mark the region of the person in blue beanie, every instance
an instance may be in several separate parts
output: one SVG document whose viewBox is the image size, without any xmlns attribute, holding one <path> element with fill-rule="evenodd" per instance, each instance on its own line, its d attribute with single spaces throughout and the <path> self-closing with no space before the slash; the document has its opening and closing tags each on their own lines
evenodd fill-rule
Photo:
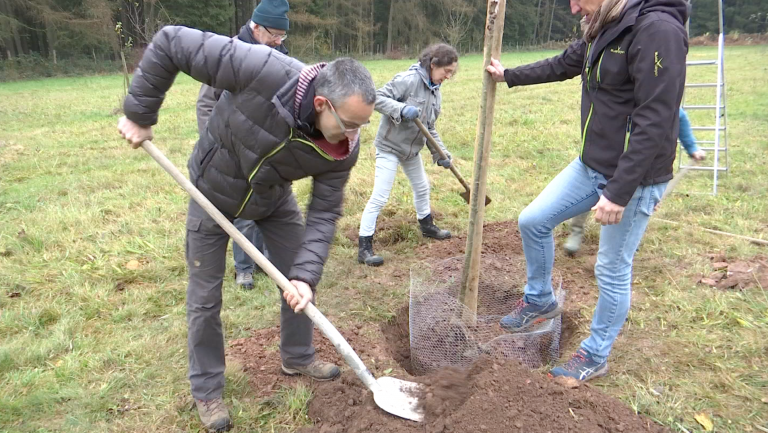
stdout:
<svg viewBox="0 0 768 433">
<path fill-rule="evenodd" d="M 691 159 L 698 161 L 702 161 L 706 156 L 705 152 L 698 147 L 689 119 L 682 107 L 679 110 L 680 124 L 678 137 L 681 145 Z M 566 254 L 570 256 L 576 255 L 580 249 L 583 238 L 584 228 L 589 212 L 587 212 L 570 219 L 570 235 L 566 240 L 563 247 Z"/>
<path fill-rule="evenodd" d="M 288 56 L 288 51 L 283 42 L 287 39 L 287 31 L 289 27 L 289 20 L 287 16 L 289 5 L 286 0 L 263 0 L 254 10 L 250 21 L 242 27 L 237 37 L 241 41 L 255 45 L 266 45 Z M 246 290 L 251 290 L 254 284 L 253 275 L 254 271 L 262 271 L 244 251 L 233 241 L 232 246 L 235 270 L 235 276 L 236 284 Z M 199 134 L 202 135 L 212 111 L 223 91 L 203 84 L 200 91 L 197 103 L 197 117 Z M 261 252 L 267 256 L 262 235 L 254 221 L 239 218 L 234 220 L 234 224 L 238 229 Z"/>
<path fill-rule="evenodd" d="M 287 16 L 289 9 L 289 5 L 287 0 L 262 0 L 254 10 L 249 25 L 254 38 L 259 43 L 270 46 L 287 55 L 288 51 L 283 44 L 287 36 L 287 32 L 289 28 L 289 20 Z"/>
</svg>

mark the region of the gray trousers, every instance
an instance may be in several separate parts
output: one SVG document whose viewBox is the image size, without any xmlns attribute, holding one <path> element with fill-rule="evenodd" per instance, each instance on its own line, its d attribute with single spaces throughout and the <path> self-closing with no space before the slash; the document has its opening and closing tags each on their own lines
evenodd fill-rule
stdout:
<svg viewBox="0 0 768 433">
<path fill-rule="evenodd" d="M 254 221 L 239 219 L 234 220 L 233 224 L 262 254 L 267 255 L 264 246 L 263 238 L 260 231 Z M 255 264 L 253 260 L 242 250 L 238 244 L 233 241 L 232 244 L 234 264 L 237 273 L 253 273 Z"/>
<path fill-rule="evenodd" d="M 225 350 L 220 313 L 222 305 L 222 285 L 225 272 L 226 255 L 229 236 L 196 202 L 190 200 L 186 225 L 186 257 L 189 273 L 187 296 L 188 349 L 189 355 L 189 377 L 193 397 L 202 400 L 210 400 L 221 396 L 224 388 Z M 274 210 L 256 223 L 262 234 L 272 262 L 284 275 L 289 272 L 304 236 L 304 221 L 293 194 L 288 194 L 279 203 Z M 306 315 L 294 313 L 281 296 L 281 339 L 280 352 L 283 363 L 289 366 L 303 366 L 313 362 L 315 352 L 312 342 L 313 323 Z"/>
</svg>

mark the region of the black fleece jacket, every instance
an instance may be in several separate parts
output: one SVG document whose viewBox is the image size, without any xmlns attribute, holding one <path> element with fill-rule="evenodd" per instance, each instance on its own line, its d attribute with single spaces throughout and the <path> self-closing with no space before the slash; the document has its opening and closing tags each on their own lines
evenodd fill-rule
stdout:
<svg viewBox="0 0 768 433">
<path fill-rule="evenodd" d="M 684 89 L 688 43 L 684 25 L 688 11 L 685 0 L 630 0 L 618 19 L 605 27 L 591 44 L 579 39 L 558 56 L 505 71 L 505 80 L 510 87 L 566 80 L 582 75 L 582 106 L 581 159 L 583 163 L 604 175 L 608 180 L 603 194 L 612 202 L 625 207 L 639 185 L 651 185 L 669 181 L 672 177 L 679 127 L 679 107 Z"/>
</svg>

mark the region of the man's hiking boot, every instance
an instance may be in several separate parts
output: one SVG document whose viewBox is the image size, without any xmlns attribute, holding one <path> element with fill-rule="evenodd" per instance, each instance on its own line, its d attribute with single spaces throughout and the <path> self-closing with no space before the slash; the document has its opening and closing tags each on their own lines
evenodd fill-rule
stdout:
<svg viewBox="0 0 768 433">
<path fill-rule="evenodd" d="M 206 429 L 210 432 L 218 432 L 229 431 L 233 425 L 229 415 L 228 410 L 222 398 L 221 397 L 211 400 L 201 400 L 195 399 L 195 405 L 198 411 L 200 420 Z"/>
<path fill-rule="evenodd" d="M 574 378 L 580 381 L 585 381 L 606 375 L 608 371 L 608 366 L 607 361 L 599 362 L 595 361 L 590 353 L 581 348 L 573 356 L 568 362 L 563 365 L 554 368 L 547 374 L 551 377 L 558 377 L 562 376 Z"/>
<path fill-rule="evenodd" d="M 359 240 L 358 263 L 364 264 L 368 266 L 376 267 L 381 266 L 384 262 L 382 257 L 374 254 L 372 246 L 373 236 L 360 236 Z"/>
<path fill-rule="evenodd" d="M 249 272 L 248 273 L 244 272 L 238 272 L 236 275 L 236 284 L 240 286 L 245 290 L 252 290 L 254 285 L 253 274 Z"/>
<path fill-rule="evenodd" d="M 451 238 L 451 233 L 447 230 L 441 229 L 434 224 L 432 215 L 430 214 L 422 219 L 418 220 L 420 227 L 422 235 L 425 237 L 431 238 L 439 240 L 445 240 Z"/>
<path fill-rule="evenodd" d="M 304 375 L 319 381 L 329 381 L 339 376 L 340 372 L 339 368 L 334 364 L 316 359 L 313 362 L 305 366 L 288 367 L 283 363 L 281 366 L 282 373 L 289 376 Z"/>
<path fill-rule="evenodd" d="M 500 323 L 501 327 L 511 332 L 521 332 L 533 326 L 555 317 L 559 315 L 562 310 L 555 299 L 548 304 L 543 306 L 524 302 L 524 298 L 519 300 L 514 309 L 511 313 L 501 319 Z"/>
</svg>

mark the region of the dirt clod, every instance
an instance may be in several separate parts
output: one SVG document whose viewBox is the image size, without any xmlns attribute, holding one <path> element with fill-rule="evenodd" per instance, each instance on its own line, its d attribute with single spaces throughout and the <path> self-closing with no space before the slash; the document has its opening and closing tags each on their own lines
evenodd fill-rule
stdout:
<svg viewBox="0 0 768 433">
<path fill-rule="evenodd" d="M 554 379 L 554 382 L 561 386 L 565 388 L 570 389 L 578 388 L 582 383 L 576 379 L 569 377 L 561 376 Z"/>
<path fill-rule="evenodd" d="M 711 265 L 713 272 L 707 277 L 700 279 L 699 283 L 723 290 L 730 289 L 738 289 L 743 290 L 756 287 L 768 288 L 768 259 L 761 256 L 754 257 L 748 260 L 725 261 L 725 256 L 721 254 L 710 254 L 709 257 L 713 262 Z"/>
</svg>

